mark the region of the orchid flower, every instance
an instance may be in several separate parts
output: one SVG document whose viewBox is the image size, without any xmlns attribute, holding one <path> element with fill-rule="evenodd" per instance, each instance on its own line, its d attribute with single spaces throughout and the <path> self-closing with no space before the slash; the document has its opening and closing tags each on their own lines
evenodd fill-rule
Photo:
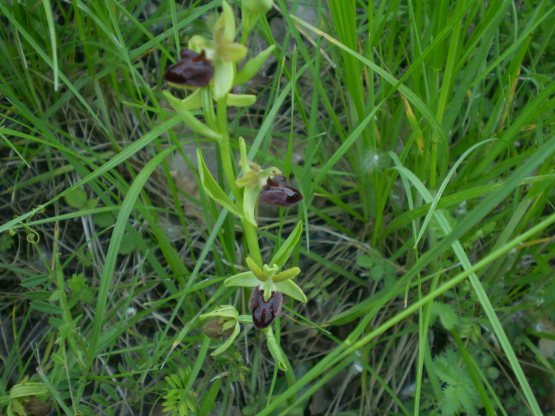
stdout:
<svg viewBox="0 0 555 416">
<path fill-rule="evenodd" d="M 189 42 L 189 48 L 198 51 L 204 51 L 206 58 L 213 62 L 214 68 L 214 80 L 213 89 L 215 101 L 218 101 L 225 97 L 232 87 L 236 70 L 236 63 L 245 57 L 247 53 L 247 48 L 242 44 L 234 42 L 236 31 L 235 18 L 232 9 L 225 0 L 222 3 L 222 12 L 215 23 L 212 31 L 213 39 L 207 39 L 199 35 L 193 36 Z"/>
</svg>

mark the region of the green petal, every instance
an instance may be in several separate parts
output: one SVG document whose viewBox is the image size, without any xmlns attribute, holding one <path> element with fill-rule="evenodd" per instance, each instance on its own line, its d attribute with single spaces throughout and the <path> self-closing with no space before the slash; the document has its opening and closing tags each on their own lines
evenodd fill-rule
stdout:
<svg viewBox="0 0 555 416">
<path fill-rule="evenodd" d="M 290 280 L 286 280 L 284 281 L 278 282 L 274 284 L 276 290 L 290 297 L 303 303 L 307 302 L 306 296 L 302 290 L 294 281 Z"/>
<path fill-rule="evenodd" d="M 256 277 L 251 271 L 241 273 L 237 274 L 228 278 L 224 282 L 224 286 L 227 287 L 237 286 L 242 287 L 255 287 L 263 283 L 258 279 Z"/>
<path fill-rule="evenodd" d="M 199 35 L 194 35 L 190 40 L 188 44 L 188 48 L 196 52 L 200 52 L 204 49 L 206 58 L 213 60 L 215 55 L 216 44 L 213 40 L 209 40 Z"/>
<path fill-rule="evenodd" d="M 256 263 L 252 258 L 247 256 L 246 259 L 246 263 L 249 268 L 259 280 L 263 281 L 267 280 L 267 276 L 266 275 L 262 270 Z"/>
<path fill-rule="evenodd" d="M 258 175 L 255 171 L 249 169 L 243 176 L 236 179 L 236 185 L 241 188 L 246 187 L 251 187 L 257 186 L 259 182 Z"/>
<path fill-rule="evenodd" d="M 231 62 L 226 62 L 221 59 L 217 59 L 214 63 L 215 68 L 214 83 L 214 97 L 216 101 L 220 100 L 229 92 L 231 88 L 233 83 L 234 73 L 234 64 Z"/>
<path fill-rule="evenodd" d="M 210 354 L 213 356 L 216 356 L 222 353 L 231 346 L 231 345 L 235 339 L 236 339 L 240 332 L 240 327 L 239 323 L 236 323 L 234 331 L 226 341 L 219 347 L 214 351 Z"/>
<path fill-rule="evenodd" d="M 292 279 L 298 275 L 301 271 L 302 270 L 298 267 L 292 267 L 273 276 L 272 279 L 275 283 L 278 283 L 287 280 Z"/>
<path fill-rule="evenodd" d="M 239 137 L 240 160 L 240 165 L 244 175 L 251 170 L 248 164 L 248 159 L 245 140 L 244 141 L 243 137 Z"/>
</svg>

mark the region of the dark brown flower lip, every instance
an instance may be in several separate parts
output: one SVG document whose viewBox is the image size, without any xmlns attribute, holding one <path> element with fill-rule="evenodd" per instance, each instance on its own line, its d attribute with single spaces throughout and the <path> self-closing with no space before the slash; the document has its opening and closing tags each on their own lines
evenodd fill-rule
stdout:
<svg viewBox="0 0 555 416">
<path fill-rule="evenodd" d="M 264 291 L 258 287 L 254 287 L 252 291 L 249 303 L 252 314 L 253 322 L 256 328 L 261 329 L 268 327 L 275 319 L 276 317 L 280 315 L 282 308 L 283 297 L 281 293 L 276 291 L 272 292 L 271 296 L 267 302 L 264 299 Z"/>
<path fill-rule="evenodd" d="M 267 179 L 267 183 L 263 187 L 260 194 L 260 201 L 265 204 L 270 205 L 276 205 L 282 207 L 289 207 L 301 201 L 303 198 L 302 194 L 295 188 L 289 184 L 283 175 L 277 175 Z"/>
<path fill-rule="evenodd" d="M 188 49 L 183 49 L 181 52 L 181 60 L 169 67 L 164 74 L 164 79 L 169 82 L 181 85 L 200 87 L 206 86 L 210 82 L 214 75 L 214 67 L 211 61 L 206 58 L 204 50 L 198 53 Z"/>
</svg>

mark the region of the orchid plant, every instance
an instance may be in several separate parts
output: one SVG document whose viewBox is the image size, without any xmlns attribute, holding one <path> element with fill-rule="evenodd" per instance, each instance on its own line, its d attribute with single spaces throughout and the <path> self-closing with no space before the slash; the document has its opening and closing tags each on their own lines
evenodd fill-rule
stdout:
<svg viewBox="0 0 555 416">
<path fill-rule="evenodd" d="M 210 139 L 217 143 L 223 170 L 223 183 L 218 182 L 207 167 L 201 150 L 197 148 L 197 164 L 201 186 L 206 194 L 240 221 L 248 248 L 248 254 L 244 260 L 247 270 L 229 277 L 224 282 L 225 287 L 241 287 L 251 289 L 250 307 L 252 315 L 241 315 L 233 305 L 223 305 L 199 317 L 205 322 L 204 331 L 211 338 L 224 338 L 223 342 L 211 354 L 219 355 L 230 347 L 240 333 L 241 325 L 253 325 L 263 332 L 266 338 L 269 351 L 280 369 L 287 370 L 287 360 L 270 326 L 281 312 L 284 295 L 304 303 L 308 301 L 302 290 L 293 280 L 302 272 L 297 266 L 285 267 L 302 234 L 302 222 L 298 223 L 287 239 L 283 242 L 269 261 L 263 261 L 259 245 L 257 211 L 259 201 L 287 208 L 302 200 L 302 195 L 289 184 L 278 168 L 274 167 L 263 168 L 253 161 L 248 160 L 246 141 L 242 138 L 237 139 L 240 157 L 238 168 L 234 168 L 236 159 L 232 149 L 232 143 L 227 114 L 229 106 L 251 106 L 256 100 L 256 96 L 249 94 L 233 94 L 233 87 L 247 82 L 255 75 L 273 51 L 273 45 L 249 60 L 238 69 L 238 65 L 248 54 L 247 39 L 256 22 L 272 7 L 272 0 L 242 0 L 241 42 L 236 41 L 237 29 L 233 9 L 226 1 L 222 0 L 222 9 L 212 28 L 212 39 L 207 39 L 199 35 L 192 36 L 181 54 L 181 60 L 167 69 L 164 78 L 171 86 L 185 89 L 188 93 L 184 99 L 177 98 L 168 90 L 163 92 L 169 103 L 187 126 L 203 138 Z M 235 176 L 235 170 L 240 171 L 240 177 Z"/>
</svg>

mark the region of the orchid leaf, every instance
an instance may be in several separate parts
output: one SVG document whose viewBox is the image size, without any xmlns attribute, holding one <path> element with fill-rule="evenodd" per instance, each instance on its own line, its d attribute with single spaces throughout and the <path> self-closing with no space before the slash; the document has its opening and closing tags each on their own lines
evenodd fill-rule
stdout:
<svg viewBox="0 0 555 416">
<path fill-rule="evenodd" d="M 197 149 L 197 155 L 199 174 L 204 191 L 215 201 L 223 207 L 240 218 L 242 218 L 242 214 L 238 210 L 233 202 L 222 189 L 213 177 L 206 165 L 202 156 L 201 150 Z"/>
<path fill-rule="evenodd" d="M 286 240 L 280 247 L 276 254 L 273 257 L 270 264 L 275 264 L 279 267 L 282 267 L 288 260 L 292 252 L 299 241 L 302 233 L 302 223 L 300 220 L 295 228 Z"/>
<path fill-rule="evenodd" d="M 169 91 L 165 90 L 163 93 L 169 103 L 182 120 L 190 129 L 199 134 L 206 137 L 217 140 L 221 139 L 221 134 L 211 129 L 206 125 L 199 120 L 189 111 L 188 106 L 190 104 L 183 104 L 183 102 L 172 95 Z"/>
</svg>

